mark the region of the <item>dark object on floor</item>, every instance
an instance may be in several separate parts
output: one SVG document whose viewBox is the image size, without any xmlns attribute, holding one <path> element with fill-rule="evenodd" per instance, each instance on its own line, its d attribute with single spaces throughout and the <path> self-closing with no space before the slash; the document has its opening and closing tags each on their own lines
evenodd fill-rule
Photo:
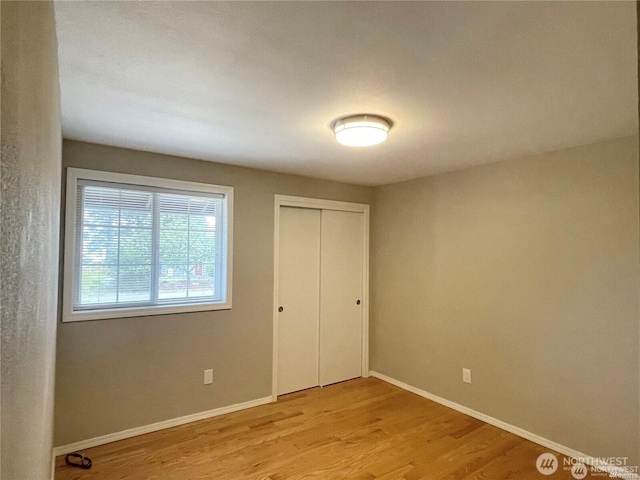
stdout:
<svg viewBox="0 0 640 480">
<path fill-rule="evenodd" d="M 91 459 L 82 454 L 74 452 L 66 455 L 65 460 L 66 464 L 70 466 L 86 469 L 90 469 L 92 465 Z"/>
</svg>

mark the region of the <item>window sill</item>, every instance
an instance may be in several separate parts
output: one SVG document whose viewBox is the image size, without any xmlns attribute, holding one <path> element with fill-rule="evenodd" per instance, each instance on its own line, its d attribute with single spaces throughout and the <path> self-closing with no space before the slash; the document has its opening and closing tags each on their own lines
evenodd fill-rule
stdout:
<svg viewBox="0 0 640 480">
<path fill-rule="evenodd" d="M 188 313 L 195 312 L 222 310 L 227 310 L 231 309 L 231 301 L 223 303 L 211 303 L 180 305 L 156 306 L 150 306 L 127 308 L 104 309 L 92 311 L 64 312 L 62 320 L 63 323 L 95 320 L 125 318 L 133 317 Z"/>
</svg>

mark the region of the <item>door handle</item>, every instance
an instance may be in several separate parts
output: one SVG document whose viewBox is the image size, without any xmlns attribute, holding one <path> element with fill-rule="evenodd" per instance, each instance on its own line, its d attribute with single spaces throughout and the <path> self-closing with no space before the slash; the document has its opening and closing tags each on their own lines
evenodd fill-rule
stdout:
<svg viewBox="0 0 640 480">
<path fill-rule="evenodd" d="M 284 309 L 281 305 L 278 309 L 278 312 L 283 312 Z"/>
<path fill-rule="evenodd" d="M 356 303 L 358 305 L 360 305 L 361 301 L 358 299 Z"/>
</svg>

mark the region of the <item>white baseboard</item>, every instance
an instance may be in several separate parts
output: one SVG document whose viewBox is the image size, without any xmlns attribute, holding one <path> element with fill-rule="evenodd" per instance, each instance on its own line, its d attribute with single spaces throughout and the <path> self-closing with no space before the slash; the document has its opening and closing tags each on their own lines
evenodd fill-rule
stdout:
<svg viewBox="0 0 640 480">
<path fill-rule="evenodd" d="M 377 372 L 371 370 L 370 375 L 381 380 L 418 395 L 455 410 L 528 440 L 555 451 L 568 457 L 579 459 L 586 465 L 594 466 L 599 470 L 607 472 L 613 477 L 639 479 L 638 474 L 630 476 L 618 466 L 605 464 L 600 460 L 525 430 L 464 406 L 422 390 L 400 381 Z"/>
<path fill-rule="evenodd" d="M 250 408 L 273 402 L 275 399 L 271 396 L 261 398 L 228 406 L 171 419 L 147 425 L 88 439 L 62 446 L 54 447 L 53 452 L 54 456 L 63 455 L 69 453 L 144 434 L 209 418 Z"/>
</svg>

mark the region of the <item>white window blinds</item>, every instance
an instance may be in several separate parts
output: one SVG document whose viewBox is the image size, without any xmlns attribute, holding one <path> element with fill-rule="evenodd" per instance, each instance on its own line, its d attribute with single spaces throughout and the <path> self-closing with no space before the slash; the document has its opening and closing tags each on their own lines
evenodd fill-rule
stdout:
<svg viewBox="0 0 640 480">
<path fill-rule="evenodd" d="M 75 185 L 74 272 L 72 286 L 72 308 L 74 313 L 119 309 L 227 302 L 227 257 L 228 225 L 225 193 L 193 192 L 153 186 L 142 186 L 79 178 Z"/>
</svg>

